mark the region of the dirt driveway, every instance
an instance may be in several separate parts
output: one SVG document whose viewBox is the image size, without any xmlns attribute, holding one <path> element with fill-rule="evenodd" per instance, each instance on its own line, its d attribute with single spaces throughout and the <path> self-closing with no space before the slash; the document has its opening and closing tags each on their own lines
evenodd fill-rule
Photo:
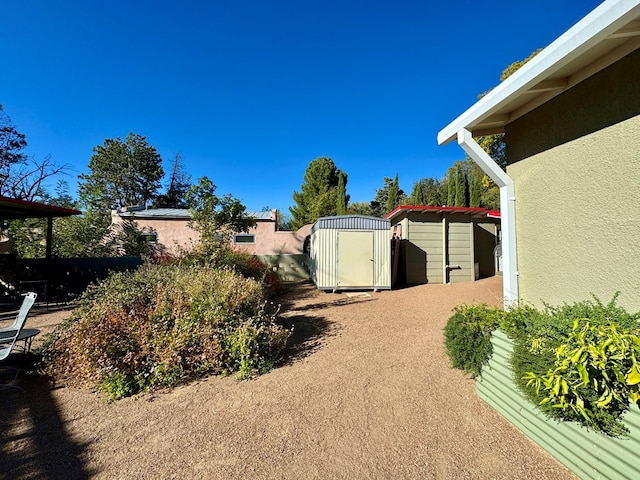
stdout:
<svg viewBox="0 0 640 480">
<path fill-rule="evenodd" d="M 141 396 L 107 404 L 88 391 L 61 387 L 51 390 L 45 381 L 28 375 L 21 380 L 26 394 L 2 392 L 0 415 L 0 478 L 207 479 L 564 479 L 576 477 L 475 396 L 473 381 L 451 368 L 444 351 L 442 330 L 453 306 L 462 303 L 499 304 L 502 293 L 500 276 L 470 284 L 428 285 L 358 297 L 319 292 L 309 285 L 298 286 L 284 298 L 286 322 L 294 326 L 296 348 L 287 364 L 255 380 L 239 382 L 231 378 L 211 378 L 178 388 L 172 392 Z M 28 326 L 48 328 L 61 314 L 34 316 Z"/>
</svg>

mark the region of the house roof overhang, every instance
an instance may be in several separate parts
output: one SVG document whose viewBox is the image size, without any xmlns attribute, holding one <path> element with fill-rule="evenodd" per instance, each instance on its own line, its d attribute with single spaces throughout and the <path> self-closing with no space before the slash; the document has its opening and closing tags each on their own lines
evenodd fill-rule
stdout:
<svg viewBox="0 0 640 480">
<path fill-rule="evenodd" d="M 67 208 L 49 205 L 41 203 L 9 198 L 0 196 L 0 218 L 7 220 L 13 219 L 36 218 L 65 217 L 65 216 L 80 215 L 81 211 Z"/>
<path fill-rule="evenodd" d="M 455 140 L 459 132 L 466 130 L 474 137 L 503 133 L 506 125 L 536 108 L 580 82 L 607 67 L 640 47 L 640 2 L 636 0 L 607 0 L 561 36 L 438 133 L 437 142 L 442 145 Z"/>
<path fill-rule="evenodd" d="M 474 218 L 489 218 L 500 219 L 501 217 L 500 211 L 494 210 L 488 210 L 483 208 L 465 207 L 435 206 L 411 206 L 401 205 L 385 216 L 385 219 L 391 220 L 403 214 L 407 214 L 412 212 L 425 213 L 436 213 L 434 214 L 448 213 L 452 214 L 459 213 L 469 215 Z"/>
</svg>

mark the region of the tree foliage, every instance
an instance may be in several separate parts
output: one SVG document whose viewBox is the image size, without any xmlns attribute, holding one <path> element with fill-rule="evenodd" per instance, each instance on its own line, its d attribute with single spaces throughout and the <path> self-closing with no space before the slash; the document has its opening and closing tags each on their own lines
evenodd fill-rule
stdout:
<svg viewBox="0 0 640 480">
<path fill-rule="evenodd" d="M 386 213 L 390 213 L 392 211 L 397 208 L 400 203 L 400 198 L 399 194 L 400 190 L 399 185 L 398 175 L 397 172 L 392 183 L 391 183 L 387 199 L 386 209 Z"/>
<path fill-rule="evenodd" d="M 348 214 L 357 215 L 372 216 L 376 216 L 371 206 L 371 202 L 354 202 L 349 204 L 347 211 Z"/>
<path fill-rule="evenodd" d="M 405 204 L 407 199 L 405 192 L 399 187 L 397 174 L 394 178 L 386 177 L 383 178 L 383 187 L 376 190 L 376 194 L 374 199 L 370 204 L 374 216 L 383 217 L 399 205 Z M 395 205 L 393 208 L 389 209 L 390 205 Z M 388 200 L 391 196 L 391 202 Z"/>
<path fill-rule="evenodd" d="M 176 153 L 172 162 L 170 173 L 169 183 L 167 187 L 166 193 L 159 195 L 155 202 L 155 206 L 161 208 L 186 208 L 186 196 L 191 186 L 191 177 L 187 173 L 182 155 L 178 152 Z"/>
<path fill-rule="evenodd" d="M 137 134 L 129 133 L 124 141 L 119 138 L 113 139 L 106 139 L 103 145 L 97 146 L 93 149 L 94 153 L 89 162 L 90 173 L 80 175 L 79 190 L 82 203 L 92 210 L 101 210 L 106 211 L 126 206 L 143 205 L 155 198 L 160 187 L 160 181 L 164 174 L 161 162 L 161 158 L 154 147 L 148 144 L 145 137 Z"/>
<path fill-rule="evenodd" d="M 347 207 L 348 197 L 346 193 L 346 189 L 347 175 L 339 169 L 338 172 L 338 181 L 336 197 L 336 215 L 344 215 L 347 211 Z"/>
<path fill-rule="evenodd" d="M 493 210 L 499 209 L 499 189 L 491 179 L 482 170 L 475 162 L 468 158 L 466 160 L 455 162 L 449 169 L 443 182 L 447 184 L 447 205 L 451 206 L 472 207 L 481 207 Z"/>
<path fill-rule="evenodd" d="M 300 192 L 294 191 L 293 196 L 296 206 L 290 207 L 291 217 L 291 228 L 295 230 L 307 224 L 312 223 L 322 216 L 332 216 L 338 214 L 338 209 L 344 207 L 344 212 L 347 211 L 349 197 L 346 193 L 347 177 L 346 173 L 338 169 L 332 159 L 327 157 L 318 157 L 310 162 L 306 170 Z M 344 188 L 339 185 L 342 180 Z"/>
<path fill-rule="evenodd" d="M 506 171 L 507 163 L 506 146 L 504 138 L 504 134 L 494 134 L 480 137 L 476 139 L 477 142 L 502 169 Z M 538 49 L 530 54 L 527 58 L 520 60 L 514 62 L 504 69 L 500 77 L 501 82 L 505 80 L 536 56 L 543 49 Z M 480 98 L 484 97 L 489 92 L 488 91 L 477 96 Z"/>
<path fill-rule="evenodd" d="M 231 232 L 247 232 L 250 227 L 255 226 L 255 219 L 245 215 L 246 207 L 231 195 L 225 195 L 219 198 L 215 193 L 217 188 L 207 176 L 198 179 L 197 184 L 193 185 L 187 193 L 186 200 L 191 213 L 190 226 L 199 232 L 201 236 L 201 247 L 205 252 L 222 244 L 226 244 Z"/>
<path fill-rule="evenodd" d="M 408 199 L 408 203 L 411 205 L 441 206 L 447 204 L 446 186 L 446 182 L 431 177 L 421 179 L 416 182 Z"/>
</svg>

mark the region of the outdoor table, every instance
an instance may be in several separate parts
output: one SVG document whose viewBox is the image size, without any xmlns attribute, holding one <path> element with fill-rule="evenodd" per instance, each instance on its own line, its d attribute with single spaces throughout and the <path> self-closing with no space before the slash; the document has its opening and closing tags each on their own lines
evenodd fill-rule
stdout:
<svg viewBox="0 0 640 480">
<path fill-rule="evenodd" d="M 21 331 L 16 340 L 16 343 L 21 341 L 25 342 L 24 343 L 23 351 L 30 352 L 33 339 L 36 335 L 40 333 L 40 330 L 32 328 L 26 328 Z M 10 330 L 6 332 L 0 332 L 0 343 L 9 343 L 13 337 L 9 335 L 11 334 Z"/>
</svg>

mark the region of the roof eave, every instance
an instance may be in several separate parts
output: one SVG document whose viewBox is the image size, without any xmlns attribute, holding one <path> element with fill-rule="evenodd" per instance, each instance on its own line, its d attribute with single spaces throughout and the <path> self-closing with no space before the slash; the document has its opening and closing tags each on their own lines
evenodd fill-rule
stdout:
<svg viewBox="0 0 640 480">
<path fill-rule="evenodd" d="M 503 133 L 505 125 L 512 119 L 505 108 L 510 101 L 522 95 L 534 93 L 542 97 L 553 96 L 570 85 L 554 85 L 562 80 L 549 80 L 550 76 L 579 57 L 594 46 L 610 37 L 632 20 L 640 15 L 640 5 L 637 0 L 609 0 L 600 5 L 511 76 L 492 90 L 438 133 L 437 140 L 440 145 L 446 144 L 457 138 L 457 134 L 462 130 L 469 130 L 474 137 L 488 134 Z"/>
</svg>

